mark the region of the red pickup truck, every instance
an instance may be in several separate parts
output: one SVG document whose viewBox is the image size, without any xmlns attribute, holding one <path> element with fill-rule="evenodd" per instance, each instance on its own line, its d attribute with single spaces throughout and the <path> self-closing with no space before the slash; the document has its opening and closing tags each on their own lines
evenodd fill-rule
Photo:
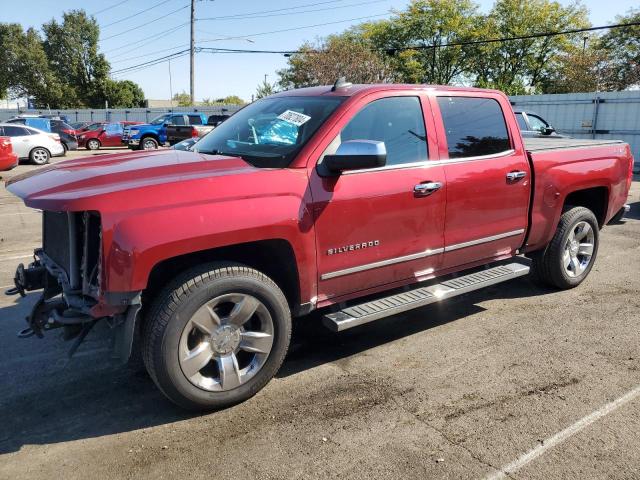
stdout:
<svg viewBox="0 0 640 480">
<path fill-rule="evenodd" d="M 327 327 L 339 331 L 531 273 L 536 280 L 558 288 L 573 288 L 586 279 L 597 257 L 600 230 L 615 216 L 623 215 L 631 180 L 633 159 L 628 145 L 621 142 L 566 139 L 522 139 L 507 96 L 497 91 L 465 88 L 406 85 L 352 85 L 336 81 L 336 85 L 288 91 L 258 101 L 242 109 L 197 143 L 193 152 L 172 150 L 118 154 L 60 162 L 11 179 L 6 187 L 29 206 L 43 211 L 43 247 L 35 251 L 34 263 L 17 269 L 14 294 L 43 288 L 42 296 L 29 316 L 25 335 L 62 327 L 75 348 L 97 321 L 104 321 L 115 331 L 117 356 L 128 360 L 133 348 L 139 348 L 151 377 L 167 397 L 183 407 L 194 409 L 220 408 L 245 400 L 265 386 L 278 370 L 288 349 L 293 316 L 304 316 L 317 309 Z"/>
</svg>

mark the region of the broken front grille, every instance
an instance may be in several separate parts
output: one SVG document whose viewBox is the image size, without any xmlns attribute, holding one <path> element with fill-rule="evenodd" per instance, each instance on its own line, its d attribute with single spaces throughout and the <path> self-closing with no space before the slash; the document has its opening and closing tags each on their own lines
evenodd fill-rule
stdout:
<svg viewBox="0 0 640 480">
<path fill-rule="evenodd" d="M 59 212 L 43 211 L 43 250 L 47 257 L 66 273 L 68 283 L 71 290 L 81 290 L 84 295 L 96 296 L 99 289 L 101 245 L 101 228 L 99 215 L 94 212 Z"/>
</svg>

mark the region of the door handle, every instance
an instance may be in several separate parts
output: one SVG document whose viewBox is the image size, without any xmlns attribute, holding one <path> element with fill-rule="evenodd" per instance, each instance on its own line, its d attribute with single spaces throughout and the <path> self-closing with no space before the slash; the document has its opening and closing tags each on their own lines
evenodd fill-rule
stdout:
<svg viewBox="0 0 640 480">
<path fill-rule="evenodd" d="M 415 185 L 413 191 L 416 196 L 428 196 L 432 194 L 438 190 L 443 186 L 443 182 L 426 182 Z"/>
<path fill-rule="evenodd" d="M 523 171 L 513 171 L 506 174 L 506 176 L 507 180 L 511 181 L 515 181 L 523 178 L 527 176 L 527 172 Z"/>
</svg>

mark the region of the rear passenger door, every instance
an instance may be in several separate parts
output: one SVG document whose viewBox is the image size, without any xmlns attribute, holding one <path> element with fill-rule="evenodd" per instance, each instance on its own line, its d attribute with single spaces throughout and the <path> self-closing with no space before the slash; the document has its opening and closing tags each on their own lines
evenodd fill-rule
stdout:
<svg viewBox="0 0 640 480">
<path fill-rule="evenodd" d="M 443 161 L 447 186 L 445 229 L 445 250 L 442 268 L 452 268 L 480 261 L 484 262 L 512 256 L 522 244 L 527 224 L 531 174 L 529 164 L 521 140 L 515 127 L 510 132 L 510 127 L 514 122 L 507 123 L 504 112 L 513 117 L 508 101 L 498 94 L 479 97 L 460 92 L 451 95 L 435 97 L 432 102 L 438 125 L 438 138 L 440 149 L 440 157 Z"/>
<path fill-rule="evenodd" d="M 36 145 L 32 145 L 29 131 L 24 127 L 17 125 L 4 125 L 3 130 L 4 136 L 11 137 L 13 151 L 17 154 L 19 158 L 28 158 L 31 148 Z"/>
</svg>

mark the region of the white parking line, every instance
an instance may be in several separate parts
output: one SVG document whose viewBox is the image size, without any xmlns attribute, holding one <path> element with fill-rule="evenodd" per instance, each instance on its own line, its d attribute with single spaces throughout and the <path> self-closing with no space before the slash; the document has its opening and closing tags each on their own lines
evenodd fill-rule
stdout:
<svg viewBox="0 0 640 480">
<path fill-rule="evenodd" d="M 636 398 L 640 393 L 640 385 L 629 391 L 629 392 L 581 419 L 572 425 L 548 438 L 544 440 L 541 444 L 522 455 L 514 461 L 501 468 L 496 472 L 485 477 L 485 480 L 493 480 L 502 479 L 526 465 L 541 455 L 547 450 L 563 442 L 575 434 L 629 402 Z"/>
</svg>

